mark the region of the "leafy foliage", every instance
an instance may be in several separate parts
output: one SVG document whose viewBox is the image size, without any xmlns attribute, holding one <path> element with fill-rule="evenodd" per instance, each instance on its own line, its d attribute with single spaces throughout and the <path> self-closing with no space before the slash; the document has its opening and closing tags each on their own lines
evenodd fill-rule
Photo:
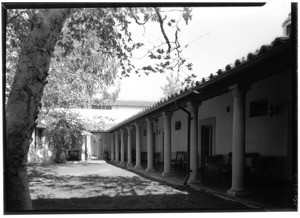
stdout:
<svg viewBox="0 0 300 218">
<path fill-rule="evenodd" d="M 30 29 L 31 25 L 30 21 L 40 10 L 28 9 L 12 9 L 7 11 L 8 13 L 6 31 L 6 86 L 5 95 L 7 100 L 9 93 L 10 93 L 16 70 L 18 62 L 18 58 L 20 51 L 22 41 L 27 35 Z"/>
<path fill-rule="evenodd" d="M 68 157 L 68 152 L 73 148 L 77 148 L 82 146 L 83 140 L 82 131 L 81 133 L 82 125 L 78 121 L 69 119 L 72 117 L 66 117 L 64 113 L 59 113 L 57 119 L 52 120 L 52 122 L 47 123 L 46 128 L 46 132 L 45 134 L 48 140 L 49 149 L 50 149 L 53 155 L 52 158 L 55 163 L 65 163 Z"/>
<path fill-rule="evenodd" d="M 118 82 L 116 82 L 119 69 L 122 77 L 128 77 L 133 72 L 139 74 L 143 72 L 148 75 L 150 73 L 163 73 L 173 71 L 180 72 L 184 68 L 188 70 L 192 69 L 192 63 L 185 63 L 186 61 L 181 54 L 184 48 L 179 44 L 179 37 L 181 21 L 182 19 L 186 25 L 192 19 L 191 8 L 179 8 L 168 10 L 165 8 L 133 8 L 94 8 L 72 9 L 71 15 L 66 22 L 52 58 L 48 79 L 48 83 L 45 88 L 42 102 L 45 107 L 57 106 L 60 107 L 85 107 L 96 101 L 111 99 L 113 101 L 117 98 L 120 88 Z M 11 87 L 18 59 L 18 55 L 22 39 L 27 35 L 31 28 L 35 15 L 44 10 L 26 9 L 13 9 L 8 11 L 7 40 L 6 44 L 7 54 L 7 76 L 6 97 L 8 97 Z M 149 22 L 158 23 L 165 42 L 150 48 L 145 56 L 152 64 L 140 67 L 136 67 L 133 63 L 133 52 L 146 46 L 142 41 L 135 42 L 130 29 L 133 23 L 145 27 Z"/>
<path fill-rule="evenodd" d="M 170 74 L 169 76 L 166 76 L 167 83 L 163 86 L 161 88 L 163 91 L 164 96 L 166 97 L 178 92 L 182 87 L 182 86 L 180 82 L 179 77 L 178 75 L 174 76 L 174 74 Z"/>
</svg>

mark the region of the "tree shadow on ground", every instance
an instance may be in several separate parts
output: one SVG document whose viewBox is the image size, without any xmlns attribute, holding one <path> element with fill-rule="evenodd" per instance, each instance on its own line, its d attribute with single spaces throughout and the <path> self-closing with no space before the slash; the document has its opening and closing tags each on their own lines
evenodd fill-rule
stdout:
<svg viewBox="0 0 300 218">
<path fill-rule="evenodd" d="M 168 195 L 158 195 L 136 196 L 121 196 L 113 197 L 103 196 L 84 198 L 58 199 L 39 199 L 33 200 L 33 204 L 34 210 L 51 211 L 86 211 L 86 210 L 102 212 L 109 211 L 132 211 L 153 210 L 153 212 L 166 211 L 180 212 L 183 211 L 217 212 L 224 211 L 259 211 L 256 209 L 250 208 L 238 203 L 226 201 L 207 194 L 202 193 L 200 196 L 193 195 L 183 196 L 182 194 Z"/>
<path fill-rule="evenodd" d="M 204 191 L 197 191 L 189 187 L 170 185 L 163 182 L 159 182 L 135 175 L 131 176 L 105 176 L 96 174 L 78 175 L 59 175 L 55 174 L 57 166 L 49 165 L 40 166 L 38 165 L 30 167 L 29 172 L 29 184 L 34 210 L 43 211 L 62 211 L 95 210 L 101 212 L 105 211 L 144 210 L 171 210 L 180 211 L 184 210 L 207 211 L 252 211 L 254 210 L 242 204 L 236 202 L 224 200 Z"/>
</svg>

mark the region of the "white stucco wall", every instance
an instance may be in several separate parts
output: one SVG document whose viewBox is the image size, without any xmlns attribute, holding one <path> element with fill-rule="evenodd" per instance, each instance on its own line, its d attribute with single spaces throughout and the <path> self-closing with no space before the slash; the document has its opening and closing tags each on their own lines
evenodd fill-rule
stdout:
<svg viewBox="0 0 300 218">
<path fill-rule="evenodd" d="M 187 121 L 188 115 L 184 112 L 180 110 L 174 112 L 171 118 L 171 152 L 182 151 L 187 151 Z M 175 130 L 175 122 L 176 122 L 179 121 L 181 122 L 181 127 L 179 130 Z"/>
<path fill-rule="evenodd" d="M 274 166 L 271 173 L 274 178 L 289 179 L 291 175 L 291 167 L 287 167 L 290 154 L 290 150 L 288 150 L 288 131 L 289 127 L 288 118 L 288 107 L 290 99 L 289 73 L 282 73 L 260 81 L 253 83 L 246 97 L 246 115 L 245 119 L 246 123 L 246 152 L 249 153 L 257 152 L 262 156 L 270 156 L 274 158 Z M 202 121 L 208 118 L 215 118 L 215 146 L 214 150 L 215 154 L 221 154 L 225 155 L 232 150 L 232 144 L 233 96 L 229 91 L 228 93 L 221 95 L 203 102 L 199 108 L 198 113 L 199 126 L 198 130 L 199 134 L 198 149 L 199 153 L 198 154 L 200 160 L 201 142 L 201 121 Z M 250 117 L 250 102 L 266 98 L 278 111 L 278 113 L 271 117 L 267 115 L 256 117 Z M 226 107 L 230 107 L 230 112 L 226 111 Z"/>
<path fill-rule="evenodd" d="M 199 123 L 198 130 L 198 146 L 199 144 L 198 151 L 200 156 L 201 128 L 201 122 L 209 118 L 215 118 L 215 141 L 213 151 L 216 154 L 227 154 L 231 151 L 232 139 L 232 125 L 233 115 L 232 117 L 233 99 L 231 93 L 227 93 L 222 95 L 221 95 L 206 101 L 203 101 L 198 110 L 198 125 Z M 227 107 L 229 107 L 229 112 L 227 112 Z"/>
<path fill-rule="evenodd" d="M 247 107 L 246 112 L 246 152 L 258 152 L 262 155 L 281 156 L 287 156 L 287 131 L 288 105 L 289 97 L 287 86 L 288 88 L 288 78 L 281 74 L 282 75 L 277 75 L 267 80 L 263 80 L 253 84 L 251 89 L 247 95 L 247 99 L 246 103 Z M 270 104 L 272 102 L 273 107 L 278 109 L 278 113 L 271 117 L 269 116 L 252 117 L 251 119 L 249 116 L 249 105 L 251 101 L 259 100 L 260 99 L 267 98 Z"/>
<path fill-rule="evenodd" d="M 253 83 L 246 96 L 246 115 L 245 119 L 246 123 L 246 153 L 258 152 L 262 156 L 268 156 L 274 158 L 274 164 L 270 172 L 273 178 L 276 178 L 289 180 L 291 177 L 291 150 L 289 145 L 290 141 L 289 139 L 290 133 L 288 132 L 290 128 L 289 118 L 290 92 L 290 75 L 288 71 L 257 82 Z M 199 168 L 201 161 L 201 125 L 205 125 L 206 121 L 213 121 L 215 129 L 214 128 L 213 150 L 214 154 L 221 154 L 225 156 L 232 151 L 232 139 L 233 107 L 233 94 L 228 90 L 228 92 L 205 101 L 203 101 L 198 110 L 198 146 Z M 173 111 L 171 119 L 171 152 L 182 151 L 187 151 L 187 114 L 181 110 Z M 273 116 L 266 115 L 257 117 L 250 117 L 250 102 L 261 99 L 268 99 L 268 102 L 272 104 L 274 108 L 279 112 Z M 154 139 L 154 151 L 160 153 L 160 162 L 163 162 L 164 118 L 160 116 L 157 123 L 153 125 L 153 131 L 158 130 L 159 133 L 155 134 Z M 141 128 L 141 152 L 147 152 L 147 135 L 144 136 L 144 130 L 147 129 L 147 123 L 143 122 Z M 175 121 L 181 121 L 181 130 L 175 130 Z M 133 127 L 133 134 L 132 138 L 133 144 L 132 148 L 135 150 L 135 127 Z"/>
</svg>

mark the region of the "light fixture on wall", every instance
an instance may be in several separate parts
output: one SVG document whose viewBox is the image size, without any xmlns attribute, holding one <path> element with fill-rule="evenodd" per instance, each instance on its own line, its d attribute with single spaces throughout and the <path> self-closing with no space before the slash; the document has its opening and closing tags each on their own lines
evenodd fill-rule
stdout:
<svg viewBox="0 0 300 218">
<path fill-rule="evenodd" d="M 157 131 L 153 132 L 157 135 L 161 134 L 160 133 L 160 130 L 158 129 L 155 130 Z"/>
<path fill-rule="evenodd" d="M 274 108 L 274 106 L 270 103 L 268 107 L 268 111 L 267 112 L 270 117 L 271 117 L 278 114 L 278 110 Z"/>
</svg>

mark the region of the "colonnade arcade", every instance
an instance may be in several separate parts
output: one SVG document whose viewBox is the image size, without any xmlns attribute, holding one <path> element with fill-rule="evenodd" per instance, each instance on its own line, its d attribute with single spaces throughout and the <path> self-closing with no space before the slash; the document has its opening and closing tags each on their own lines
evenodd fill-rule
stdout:
<svg viewBox="0 0 300 218">
<path fill-rule="evenodd" d="M 152 137 L 153 127 L 153 119 L 146 117 L 129 124 L 114 131 L 114 140 L 111 141 L 111 160 L 123 167 L 133 167 L 136 169 L 142 169 L 141 160 L 141 123 L 146 121 L 147 127 L 147 166 L 146 171 L 150 172 L 155 171 L 153 163 L 154 162 L 153 157 L 154 146 Z M 228 193 L 232 195 L 247 194 L 244 184 L 244 174 L 245 136 L 245 99 L 249 86 L 237 84 L 229 87 L 229 89 L 233 96 L 233 110 L 232 159 L 232 185 Z M 198 108 L 201 107 L 201 102 L 191 101 L 186 103 L 187 108 L 191 115 L 190 148 L 190 172 L 189 183 L 199 183 L 201 180 L 198 171 L 198 149 L 200 149 L 198 145 Z M 163 169 L 162 176 L 172 176 L 171 171 L 171 122 L 172 112 L 164 111 L 161 114 L 164 123 L 163 128 L 164 136 Z M 136 157 L 135 166 L 133 166 L 132 157 L 132 153 L 133 145 L 132 141 L 133 131 L 135 131 L 135 155 Z M 125 147 L 126 134 L 127 136 L 127 160 L 125 160 Z M 119 136 L 121 143 L 119 153 Z"/>
</svg>

